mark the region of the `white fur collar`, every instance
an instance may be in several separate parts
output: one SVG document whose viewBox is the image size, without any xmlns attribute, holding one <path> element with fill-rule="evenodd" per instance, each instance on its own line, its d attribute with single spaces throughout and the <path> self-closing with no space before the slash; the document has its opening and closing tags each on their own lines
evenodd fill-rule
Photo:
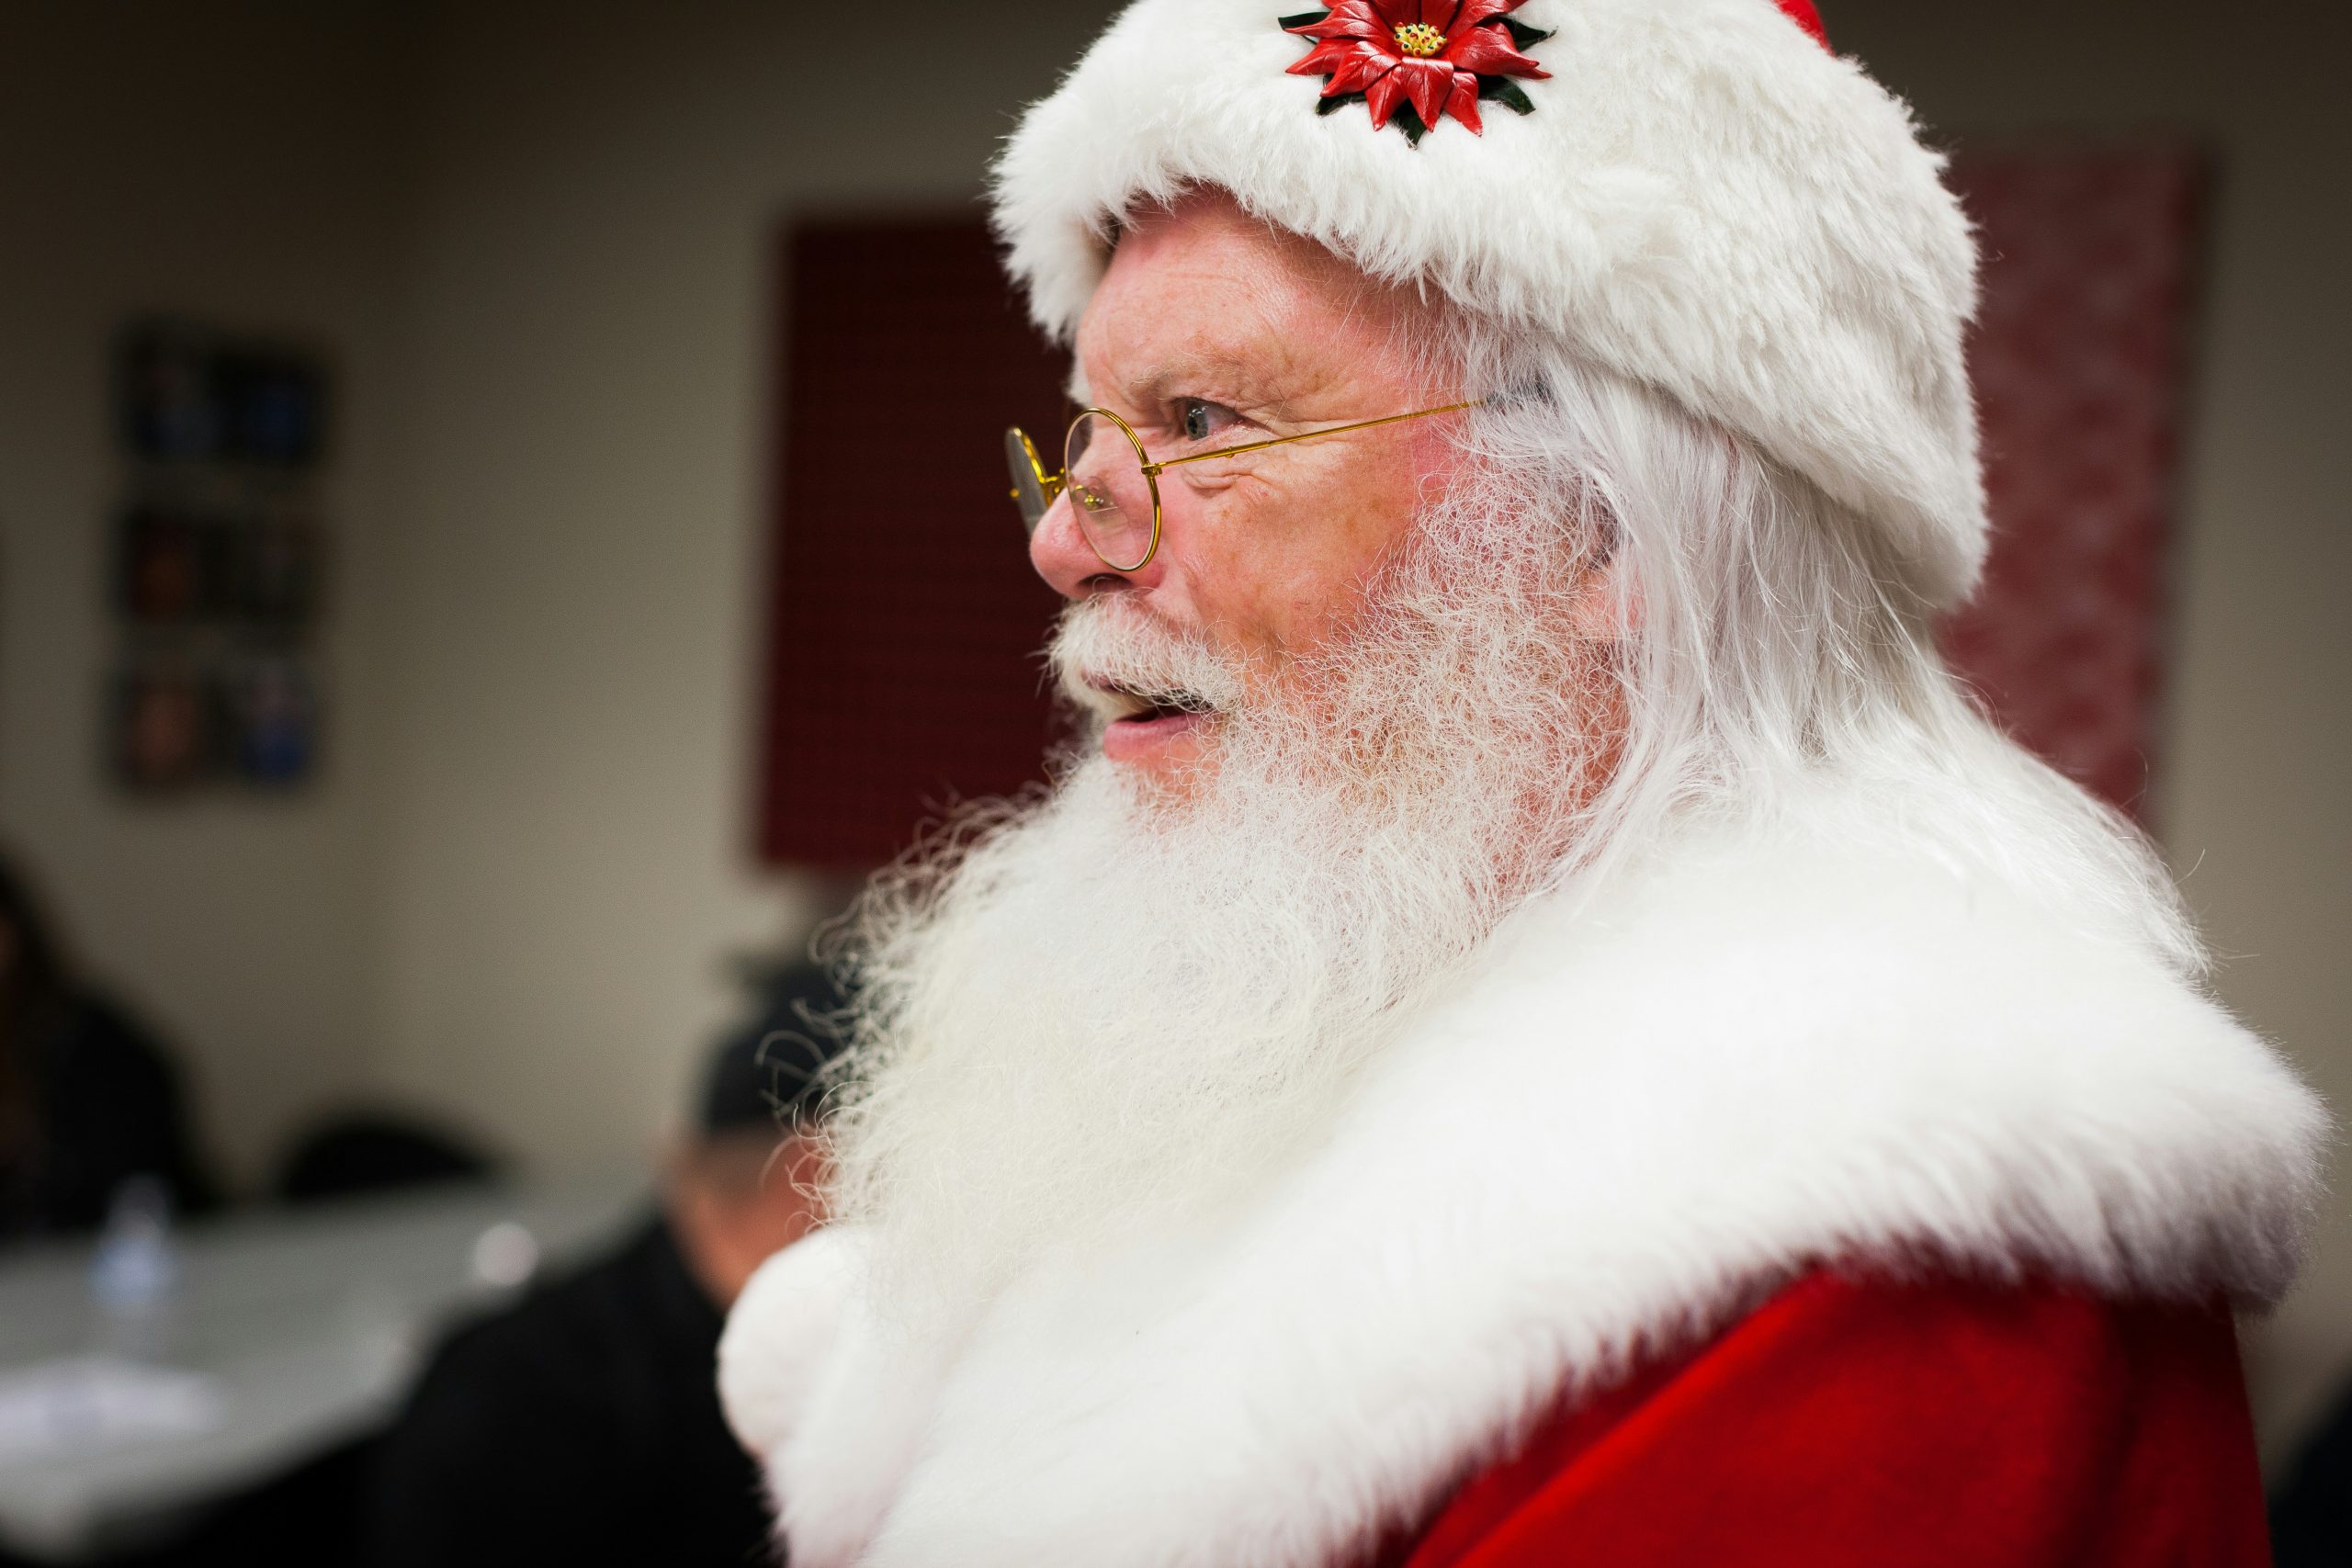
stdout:
<svg viewBox="0 0 2352 1568">
<path fill-rule="evenodd" d="M 1641 1351 L 1702 1335 L 1813 1259 L 1921 1258 L 1998 1271 L 2046 1270 L 2119 1293 L 2225 1292 L 2258 1303 L 2284 1289 L 2313 1182 L 2323 1111 L 2265 1046 L 2151 958 L 2061 922 L 2007 887 L 1930 865 L 1826 858 L 1818 846 L 1747 844 L 1682 858 L 1578 908 L 1561 897 L 1526 910 L 1498 935 L 1481 973 L 1440 1002 L 1371 1077 L 1324 1149 L 1220 1235 L 1149 1239 L 1076 1277 L 1028 1280 L 957 1344 L 910 1345 L 859 1298 L 860 1237 L 827 1234 L 771 1262 L 739 1305 L 721 1352 L 721 1382 L 736 1426 L 771 1467 L 796 1564 L 1328 1564 L 1419 1513 L 1564 1389 L 1607 1378 Z"/>
</svg>

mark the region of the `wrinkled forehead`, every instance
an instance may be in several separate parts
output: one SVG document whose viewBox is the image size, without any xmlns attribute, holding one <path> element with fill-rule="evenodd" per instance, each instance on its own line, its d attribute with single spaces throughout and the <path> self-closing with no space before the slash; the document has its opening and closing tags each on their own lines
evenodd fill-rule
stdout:
<svg viewBox="0 0 2352 1568">
<path fill-rule="evenodd" d="M 1435 337 L 1435 311 L 1410 291 L 1376 280 L 1320 244 L 1253 217 L 1223 192 L 1199 189 L 1170 202 L 1138 208 L 1120 225 L 1105 272 L 1077 328 L 1074 378 L 1094 398 L 1125 395 L 1143 404 L 1172 386 L 1209 375 L 1228 395 L 1271 400 L 1323 389 L 1351 377 L 1389 379 L 1420 364 Z"/>
</svg>

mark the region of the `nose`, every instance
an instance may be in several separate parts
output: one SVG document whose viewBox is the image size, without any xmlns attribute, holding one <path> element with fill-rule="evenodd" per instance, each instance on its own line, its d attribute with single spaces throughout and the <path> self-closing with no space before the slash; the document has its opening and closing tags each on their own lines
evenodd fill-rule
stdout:
<svg viewBox="0 0 2352 1568">
<path fill-rule="evenodd" d="M 1121 571 L 1105 563 L 1088 542 L 1077 521 L 1074 503 L 1066 491 L 1052 503 L 1029 539 L 1029 554 L 1034 568 L 1048 585 L 1067 599 L 1076 601 L 1112 592 L 1149 587 L 1159 579 L 1167 544 L 1165 537 L 1151 559 L 1134 570 Z"/>
</svg>

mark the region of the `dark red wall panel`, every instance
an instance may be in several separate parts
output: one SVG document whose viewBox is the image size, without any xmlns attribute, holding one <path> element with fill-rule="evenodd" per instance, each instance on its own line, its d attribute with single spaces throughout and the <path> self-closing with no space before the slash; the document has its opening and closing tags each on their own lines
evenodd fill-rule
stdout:
<svg viewBox="0 0 2352 1568">
<path fill-rule="evenodd" d="M 1995 543 L 1983 594 L 1944 628 L 1946 651 L 2018 739 L 2101 796 L 2143 815 L 2158 750 L 2166 617 L 2165 572 L 2188 371 L 2204 180 L 2203 162 L 2188 149 L 2158 147 L 2030 147 L 1962 156 L 1952 171 L 1985 248 L 1984 305 L 1970 356 L 1981 408 Z"/>
<path fill-rule="evenodd" d="M 1020 313 L 977 218 L 930 221 L 806 223 L 787 231 L 778 247 L 781 363 L 761 832 L 764 858 L 842 871 L 871 869 L 904 849 L 921 820 L 952 799 L 1004 793 L 1039 777 L 1050 717 L 1038 657 L 1057 601 L 1029 569 L 1018 515 L 1008 499 L 1001 433 L 1008 423 L 1059 433 L 1065 357 L 1048 350 Z"/>
</svg>

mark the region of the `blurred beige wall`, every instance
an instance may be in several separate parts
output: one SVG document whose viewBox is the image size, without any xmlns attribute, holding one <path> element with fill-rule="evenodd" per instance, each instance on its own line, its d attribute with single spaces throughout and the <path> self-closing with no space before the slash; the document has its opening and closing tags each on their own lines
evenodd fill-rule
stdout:
<svg viewBox="0 0 2352 1568">
<path fill-rule="evenodd" d="M 2299 0 L 2219 8 L 2204 4 L 1981 0 L 1961 7 L 1897 0 L 1823 0 L 1834 36 L 1906 96 L 1938 134 L 2058 129 L 2185 130 L 2209 141 L 2222 173 L 2175 569 L 2173 662 L 2155 805 L 2157 831 L 2222 961 L 2214 977 L 2222 998 L 2260 1032 L 2280 1042 L 2342 1115 L 2352 1106 L 2352 622 L 2343 604 L 2352 575 L 2352 212 L 2344 171 L 2352 162 L 2352 102 L 2340 79 L 2352 45 L 2352 9 Z M 2283 1312 L 2248 1335 L 2249 1373 L 2269 1448 L 2301 1429 L 2352 1371 L 2352 1208 L 2340 1194 L 2325 1205 L 2310 1270 Z"/>
<path fill-rule="evenodd" d="M 403 1091 L 495 1111 L 503 1134 L 544 1161 L 585 1157 L 642 1134 L 677 1097 L 703 1039 L 732 1003 L 719 962 L 794 925 L 797 890 L 751 870 L 770 338 L 770 235 L 791 208 L 968 203 L 1014 107 L 1044 90 L 1110 9 L 1097 0 L 1008 7 L 922 0 L 837 17 L 800 5 L 628 3 L 446 6 L 432 28 L 413 309 L 410 475 L 393 584 L 401 693 L 390 756 L 388 998 L 380 1072 Z"/>
<path fill-rule="evenodd" d="M 544 1166 L 628 1153 L 673 1105 L 703 1038 L 732 1004 L 723 960 L 796 928 L 808 890 L 752 871 L 748 852 L 765 461 L 767 235 L 786 209 L 969 200 L 989 147 L 1111 8 L 1100 0 L 995 6 L 903 0 L 856 22 L 876 56 L 841 53 L 831 14 L 757 0 L 477 1 L 430 7 L 62 7 L 0 54 L 0 831 L 50 874 L 91 954 L 192 1043 L 218 1123 L 249 1157 L 304 1107 L 363 1084 L 444 1108 Z M 2346 414 L 2352 318 L 2339 277 L 2352 245 L 2338 174 L 2351 150 L 2342 9 L 2271 0 L 2220 17 L 2209 6 L 1836 0 L 1832 29 L 1947 136 L 2047 128 L 2184 130 L 2211 138 L 2224 171 L 2177 568 L 2177 632 L 2158 825 L 2225 962 L 2222 994 L 2352 1107 L 2352 983 L 2339 952 L 2352 891 L 2345 701 L 2352 649 L 2332 600 L 2352 564 Z M 300 803 L 133 809 L 99 788 L 95 689 L 104 648 L 99 538 L 113 469 L 100 415 L 104 344 L 122 310 L 156 303 L 319 332 L 341 346 L 346 371 L 333 635 L 342 701 L 326 787 Z M 2249 1346 L 2266 1438 L 2291 1436 L 2352 1357 L 2352 1236 L 2334 1202 L 2307 1287 Z"/>
<path fill-rule="evenodd" d="M 357 1088 L 372 1032 L 380 867 L 376 841 L 368 643 L 379 627 L 376 550 L 388 527 L 401 163 L 405 138 L 392 69 L 402 43 L 384 7 L 345 6 L 286 27 L 286 7 L 9 5 L 0 16 L 0 844 L 36 873 L 84 965 L 188 1052 L 209 1141 L 247 1179 L 297 1120 Z M 160 309 L 236 326 L 307 334 L 333 351 L 341 378 L 337 443 L 325 488 L 337 552 L 322 653 L 334 695 L 321 784 L 295 797 L 133 801 L 109 785 L 103 761 L 101 699 L 117 637 L 107 605 L 111 521 L 126 471 L 107 417 L 112 338 L 130 312 Z"/>
</svg>

